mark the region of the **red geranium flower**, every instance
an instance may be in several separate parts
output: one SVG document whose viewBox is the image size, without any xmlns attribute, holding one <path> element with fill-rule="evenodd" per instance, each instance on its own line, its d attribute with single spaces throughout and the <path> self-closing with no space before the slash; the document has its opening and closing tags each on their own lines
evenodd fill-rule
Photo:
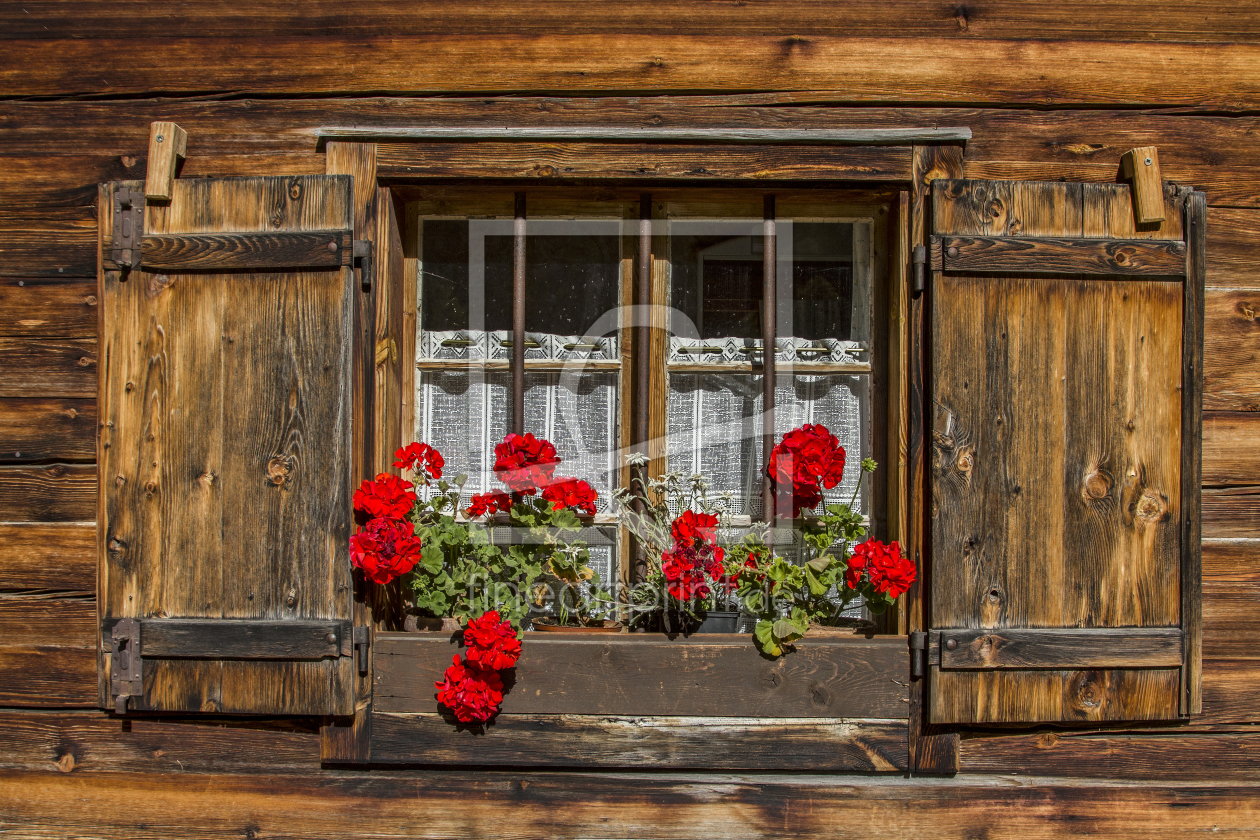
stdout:
<svg viewBox="0 0 1260 840">
<path fill-rule="evenodd" d="M 553 503 L 553 508 L 568 507 L 594 516 L 596 510 L 596 501 L 597 495 L 587 482 L 576 478 L 558 478 L 543 489 L 542 498 Z"/>
<path fill-rule="evenodd" d="M 354 566 L 363 570 L 370 580 L 385 585 L 397 577 L 410 571 L 420 559 L 421 540 L 415 537 L 413 525 L 405 520 L 387 518 L 373 518 L 359 532 L 350 538 L 351 559 Z"/>
<path fill-rule="evenodd" d="M 537 439 L 531 434 L 519 435 L 510 432 L 501 443 L 495 446 L 496 459 L 494 469 L 500 480 L 513 491 L 530 495 L 539 487 L 549 484 L 555 469 L 560 460 L 553 445 L 545 439 Z"/>
<path fill-rule="evenodd" d="M 436 448 L 424 443 L 411 443 L 406 447 L 398 449 L 395 454 L 396 460 L 392 463 L 395 467 L 410 470 L 417 474 L 422 474 L 432 479 L 441 479 L 444 465 L 444 458 Z"/>
<path fill-rule="evenodd" d="M 464 641 L 468 648 L 465 656 L 467 661 L 483 669 L 503 669 L 515 666 L 521 653 L 521 643 L 514 630 L 508 622 L 502 621 L 497 611 L 489 611 L 481 617 L 470 621 L 463 635 Z"/>
<path fill-rule="evenodd" d="M 694 547 L 697 542 L 708 544 L 715 542 L 718 519 L 716 515 L 687 510 L 674 520 L 671 526 L 671 532 L 676 546 Z"/>
<path fill-rule="evenodd" d="M 512 504 L 511 498 L 504 491 L 492 491 L 487 493 L 473 495 L 465 514 L 470 517 L 509 511 Z"/>
<path fill-rule="evenodd" d="M 792 487 L 793 518 L 798 517 L 802 508 L 815 508 L 822 500 L 821 488 L 833 489 L 842 479 L 845 463 L 845 450 L 823 425 L 807 424 L 786 434 L 781 442 L 772 449 L 766 470 L 777 492 Z"/>
<path fill-rule="evenodd" d="M 485 722 L 498 713 L 503 699 L 503 685 L 498 672 L 461 663 L 459 656 L 454 656 L 452 665 L 446 669 L 443 681 L 436 683 L 438 701 L 452 711 L 457 720 L 466 723 Z"/>
<path fill-rule="evenodd" d="M 903 555 L 899 544 L 895 541 L 887 545 L 877 540 L 869 539 L 854 547 L 853 554 L 847 561 L 848 565 L 845 575 L 846 586 L 856 591 L 862 584 L 864 576 L 875 591 L 895 599 L 908 590 L 917 577 L 917 569 L 913 561 Z"/>
<path fill-rule="evenodd" d="M 672 597 L 681 602 L 688 602 L 706 597 L 711 593 L 703 569 L 697 568 L 695 554 L 684 550 L 676 550 L 664 554 L 662 558 L 662 570 L 667 582 L 667 590 Z"/>
<path fill-rule="evenodd" d="M 353 499 L 354 509 L 365 513 L 372 518 L 388 518 L 401 519 L 411 512 L 417 498 L 413 484 L 391 474 L 381 472 L 371 481 L 365 480 L 359 489 L 355 491 Z"/>
</svg>

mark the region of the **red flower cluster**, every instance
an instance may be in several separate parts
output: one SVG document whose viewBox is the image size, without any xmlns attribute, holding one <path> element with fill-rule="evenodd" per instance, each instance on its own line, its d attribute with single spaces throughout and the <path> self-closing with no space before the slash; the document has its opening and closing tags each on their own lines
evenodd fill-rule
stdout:
<svg viewBox="0 0 1260 840">
<path fill-rule="evenodd" d="M 355 510 L 366 513 L 371 518 L 386 518 L 401 519 L 407 516 L 413 508 L 417 498 L 413 484 L 391 474 L 381 472 L 371 481 L 365 480 L 354 494 L 353 503 Z"/>
<path fill-rule="evenodd" d="M 481 723 L 487 721 L 499 711 L 503 696 L 503 685 L 498 672 L 461 663 L 460 657 L 455 655 L 451 666 L 446 669 L 443 681 L 436 683 L 438 701 L 450 709 L 458 721 L 465 723 Z"/>
<path fill-rule="evenodd" d="M 531 496 L 538 488 L 550 484 L 555 467 L 560 461 L 554 446 L 546 439 L 536 439 L 530 432 L 523 435 L 509 433 L 502 443 L 495 446 L 496 461 L 493 469 L 502 482 L 515 492 Z"/>
<path fill-rule="evenodd" d="M 715 544 L 718 519 L 712 514 L 685 511 L 670 524 L 675 546 L 662 556 L 662 570 L 667 582 L 667 592 L 678 601 L 688 601 L 708 597 L 711 591 L 708 580 L 721 581 L 725 574 L 723 549 Z M 729 588 L 735 584 L 728 579 L 724 584 Z"/>
<path fill-rule="evenodd" d="M 503 685 L 500 670 L 515 666 L 521 652 L 521 644 L 510 624 L 501 620 L 498 611 L 490 611 L 470 621 L 464 632 L 464 641 L 468 648 L 463 661 L 457 655 L 453 659 L 453 664 L 445 670 L 443 681 L 436 683 L 438 701 L 450 709 L 458 721 L 466 723 L 483 723 L 499 712 L 503 697 Z"/>
<path fill-rule="evenodd" d="M 479 618 L 470 621 L 462 636 L 467 647 L 466 660 L 480 668 L 499 670 L 515 666 L 521 653 L 521 644 L 515 632 L 509 623 L 501 620 L 498 611 L 489 611 Z"/>
<path fill-rule="evenodd" d="M 440 479 L 445 462 L 443 457 L 437 449 L 424 443 L 413 443 L 396 451 L 393 466 L 403 469 L 407 469 L 418 475 L 422 474 L 431 479 Z"/>
<path fill-rule="evenodd" d="M 852 556 L 847 560 L 848 568 L 845 574 L 845 582 L 850 589 L 857 590 L 862 584 L 864 579 L 869 582 L 874 590 L 895 599 L 905 592 L 916 579 L 917 571 L 915 563 L 903 555 L 899 544 L 895 541 L 887 545 L 877 540 L 869 539 L 854 548 Z"/>
<path fill-rule="evenodd" d="M 842 480 L 845 464 L 845 451 L 834 436 L 822 425 L 807 424 L 786 434 L 781 442 L 772 449 L 767 468 L 767 473 L 777 493 L 791 487 L 793 518 L 799 517 L 802 508 L 815 508 L 822 500 L 822 488 L 832 489 Z"/>
<path fill-rule="evenodd" d="M 354 566 L 363 569 L 369 579 L 380 584 L 386 584 L 395 578 L 410 571 L 420 559 L 421 541 L 415 537 L 412 524 L 404 520 L 388 518 L 373 518 L 350 539 L 351 560 Z"/>
<path fill-rule="evenodd" d="M 596 511 L 596 501 L 597 495 L 594 489 L 585 481 L 571 477 L 557 479 L 543 488 L 542 498 L 553 503 L 553 508 L 568 507 L 593 516 Z"/>
<path fill-rule="evenodd" d="M 511 509 L 512 500 L 505 492 L 496 490 L 483 494 L 476 494 L 472 496 L 469 506 L 466 511 L 466 516 L 473 517 L 500 512 L 506 512 Z"/>
</svg>

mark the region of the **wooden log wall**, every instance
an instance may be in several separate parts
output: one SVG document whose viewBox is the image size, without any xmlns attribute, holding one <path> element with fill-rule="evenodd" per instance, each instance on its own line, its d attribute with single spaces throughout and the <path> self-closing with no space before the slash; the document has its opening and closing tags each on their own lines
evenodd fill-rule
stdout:
<svg viewBox="0 0 1260 840">
<path fill-rule="evenodd" d="M 854 0 L 841 6 L 816 0 L 704 0 L 417 3 L 253 0 L 173 4 L 156 0 L 33 0 L 0 5 L 0 480 L 0 827 L 13 836 L 171 837 L 370 836 L 730 837 L 1015 836 L 1179 837 L 1198 831 L 1260 833 L 1260 658 L 1253 643 L 1260 631 L 1260 416 L 1260 13 L 1221 0 L 1031 3 Z M 810 765 L 787 775 L 577 773 L 463 769 L 354 770 L 320 765 L 317 721 L 116 720 L 96 710 L 95 660 L 96 183 L 112 179 L 143 179 L 152 120 L 173 120 L 189 132 L 180 177 L 324 173 L 319 128 L 439 125 L 841 127 L 969 126 L 968 177 L 1115 181 L 1124 150 L 1154 144 L 1166 179 L 1207 191 L 1209 208 L 1203 461 L 1204 714 L 1185 726 L 1091 732 L 976 730 L 963 736 L 960 775 L 952 779 L 812 775 Z M 545 180 L 566 152 L 531 144 L 524 169 Z"/>
</svg>

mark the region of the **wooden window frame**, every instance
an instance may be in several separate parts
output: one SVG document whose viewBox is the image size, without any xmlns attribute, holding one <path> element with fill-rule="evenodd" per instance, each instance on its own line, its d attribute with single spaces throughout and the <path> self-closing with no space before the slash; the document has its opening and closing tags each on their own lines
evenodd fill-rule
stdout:
<svg viewBox="0 0 1260 840">
<path fill-rule="evenodd" d="M 682 659 L 708 672 L 712 658 L 744 658 L 749 692 L 701 715 L 670 708 L 608 707 L 588 696 L 575 706 L 549 703 L 547 712 L 517 713 L 510 708 L 491 725 L 495 733 L 512 733 L 491 749 L 439 716 L 425 682 L 428 670 L 449 661 L 453 640 L 384 631 L 378 627 L 373 640 L 373 686 L 352 721 L 334 721 L 324 728 L 323 759 L 329 763 L 444 764 L 762 769 L 801 769 L 805 757 L 811 769 L 839 772 L 957 772 L 957 734 L 939 734 L 923 728 L 921 682 L 912 681 L 905 636 L 805 639 L 797 652 L 770 663 L 759 658 L 747 639 L 673 641 L 632 637 L 569 641 L 530 638 L 528 647 L 553 663 L 539 682 L 555 686 L 585 658 L 587 675 L 631 655 L 651 662 L 630 685 L 643 695 L 643 672 L 688 677 L 674 666 Z M 402 201 L 416 184 L 520 184 L 520 179 L 548 175 L 600 186 L 667 187 L 707 180 L 724 186 L 765 188 L 765 192 L 814 186 L 889 191 L 888 239 L 899 258 L 889 260 L 889 346 L 897 361 L 889 366 L 888 387 L 904 410 L 892 437 L 896 457 L 889 460 L 889 533 L 914 546 L 922 538 L 911 515 L 923 488 L 921 455 L 911 451 L 909 431 L 914 425 L 912 340 L 922 316 L 910 302 L 910 249 L 923 240 L 926 187 L 932 177 L 961 176 L 962 146 L 918 145 L 966 141 L 969 130 L 902 130 L 895 139 L 860 132 L 835 140 L 788 131 L 779 136 L 653 136 L 651 132 L 613 143 L 594 130 L 545 149 L 580 166 L 538 169 L 538 147 L 477 137 L 439 138 L 412 132 L 389 143 L 343 131 L 327 130 L 321 143 L 329 155 L 364 162 L 356 174 L 371 176 L 370 189 L 359 189 L 376 206 Z M 867 692 L 852 687 L 863 656 L 877 679 L 903 687 L 896 708 L 878 706 L 886 717 L 855 719 L 860 704 L 834 705 L 832 688 L 849 684 L 850 700 Z M 376 319 L 403 323 L 403 350 L 412 349 L 415 320 L 397 311 L 398 294 L 416 294 L 413 278 L 374 303 Z M 402 442 L 401 422 L 384 419 L 377 403 L 374 436 L 378 452 Z M 409 707 L 388 679 L 400 662 L 422 689 Z M 916 586 L 898 617 L 897 632 L 917 629 L 923 613 Z M 556 752 L 553 734 L 579 734 L 599 749 Z M 787 707 L 755 695 L 760 688 L 785 699 L 793 691 L 802 699 Z M 404 400 L 414 401 L 414 364 L 403 378 Z M 797 675 L 792 670 L 819 657 L 828 664 Z M 416 254 L 410 252 L 403 277 L 414 276 Z M 358 380 L 365 390 L 383 390 L 366 375 Z M 810 745 L 799 755 L 784 747 L 788 743 Z M 636 286 L 657 280 L 639 271 Z M 646 726 L 653 734 L 646 744 L 639 742 Z"/>
</svg>

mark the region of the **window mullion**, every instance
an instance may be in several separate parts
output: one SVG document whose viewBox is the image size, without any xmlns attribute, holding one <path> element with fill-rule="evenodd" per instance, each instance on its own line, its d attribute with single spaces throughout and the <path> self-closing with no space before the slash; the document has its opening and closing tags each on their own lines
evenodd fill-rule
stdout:
<svg viewBox="0 0 1260 840">
<path fill-rule="evenodd" d="M 775 431 L 774 419 L 775 399 L 776 282 L 777 248 L 775 195 L 766 195 L 764 199 L 763 222 L 764 247 L 763 252 L 762 360 L 763 374 L 762 446 L 763 460 L 767 459 L 772 448 Z M 771 524 L 771 541 L 776 514 L 773 488 L 767 476 L 763 476 L 763 511 L 767 522 Z"/>
<path fill-rule="evenodd" d="M 513 407 L 512 428 L 516 434 L 525 434 L 524 409 L 525 376 L 524 372 L 525 350 L 526 229 L 526 193 L 517 191 L 515 198 L 513 237 L 513 340 L 511 366 L 511 379 Z"/>
</svg>

